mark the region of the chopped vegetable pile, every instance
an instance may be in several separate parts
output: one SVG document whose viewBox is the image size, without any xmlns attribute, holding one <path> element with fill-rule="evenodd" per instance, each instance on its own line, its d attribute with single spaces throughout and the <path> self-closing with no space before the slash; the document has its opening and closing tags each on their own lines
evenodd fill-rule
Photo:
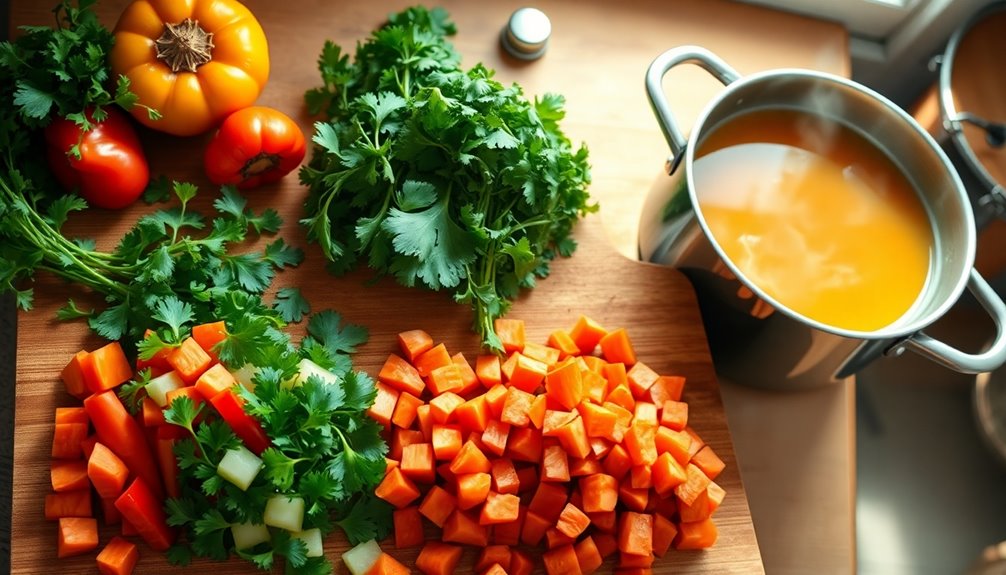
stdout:
<svg viewBox="0 0 1006 575">
<path fill-rule="evenodd" d="M 394 506 L 394 548 L 422 547 L 415 566 L 426 575 L 445 575 L 456 572 L 465 545 L 481 550 L 473 570 L 479 573 L 530 574 L 539 555 L 526 550 L 545 545 L 542 561 L 548 575 L 588 574 L 598 569 L 607 557 L 617 552 L 618 569 L 648 569 L 671 549 L 698 549 L 714 545 L 718 531 L 711 518 L 726 494 L 715 481 L 725 464 L 688 424 L 688 404 L 681 400 L 685 378 L 659 374 L 637 358 L 625 329 L 609 331 L 584 316 L 571 329 L 554 331 L 546 345 L 525 341 L 523 320 L 498 319 L 495 326 L 508 357 L 502 363 L 496 355 L 479 355 L 473 368 L 460 353 L 453 356 L 422 329 L 399 334 L 400 354 L 391 354 L 379 374 L 376 399 L 369 413 L 391 434 L 387 472 L 375 493 Z M 371 541 L 343 557 L 352 573 L 405 573 Z M 427 540 L 428 525 L 436 526 L 437 540 Z"/>
<path fill-rule="evenodd" d="M 493 78 L 494 72 L 479 64 L 466 71 L 460 67 L 460 56 L 445 38 L 456 30 L 444 11 L 416 7 L 394 15 L 357 48 L 354 63 L 337 45 L 327 43 L 318 62 L 324 85 L 306 93 L 308 108 L 330 120 L 316 124 L 314 158 L 301 172 L 301 181 L 311 189 L 304 221 L 310 239 L 318 243 L 336 273 L 346 272 L 361 258 L 380 274 L 391 274 L 404 285 L 453 290 L 455 300 L 471 305 L 475 312 L 474 326 L 488 347 L 499 350 L 501 346 L 493 321 L 506 313 L 517 294 L 548 274 L 550 259 L 569 255 L 576 249 L 570 233 L 578 218 L 593 210 L 586 189 L 590 179 L 586 147 L 575 150 L 559 127 L 564 98 L 549 94 L 528 103 L 518 85 L 504 86 Z"/>
<path fill-rule="evenodd" d="M 83 399 L 83 407 L 58 408 L 52 448 L 52 494 L 46 498 L 46 518 L 59 522 L 59 558 L 87 553 L 99 545 L 97 520 L 90 504 L 92 488 L 102 502 L 100 515 L 106 525 L 121 523 L 123 536 L 139 535 L 152 550 L 166 552 L 170 562 L 185 565 L 195 556 L 221 560 L 236 555 L 267 571 L 283 557 L 287 574 L 309 575 L 331 573 L 333 567 L 323 552 L 323 537 L 339 527 L 352 543 L 383 537 L 391 530 L 391 507 L 374 497 L 374 489 L 384 476 L 386 447 L 378 423 L 365 415 L 376 395 L 375 382 L 363 372 L 353 372 L 349 355 L 368 337 L 363 328 L 344 324 L 337 313 L 325 310 L 309 318 L 306 336 L 298 346 L 268 323 L 259 322 L 234 333 L 223 320 L 199 325 L 181 335 L 181 345 L 165 344 L 151 332 L 135 371 L 118 341 L 75 356 L 61 374 L 70 395 Z M 113 562 L 128 574 L 138 558 L 134 544 L 116 538 L 111 540 L 97 560 Z"/>
</svg>

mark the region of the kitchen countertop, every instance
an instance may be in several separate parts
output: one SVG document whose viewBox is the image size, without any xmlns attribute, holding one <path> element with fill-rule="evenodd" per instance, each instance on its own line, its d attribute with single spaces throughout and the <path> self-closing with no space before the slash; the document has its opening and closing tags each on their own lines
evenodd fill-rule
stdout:
<svg viewBox="0 0 1006 575">
<path fill-rule="evenodd" d="M 577 93 L 568 92 L 565 128 L 572 140 L 588 144 L 594 162 L 592 193 L 601 205 L 600 218 L 612 243 L 626 256 L 635 257 L 636 228 L 644 197 L 660 174 L 668 148 L 646 102 L 642 79 L 649 62 L 662 51 L 680 44 L 699 44 L 717 53 L 742 74 L 778 67 L 805 67 L 848 76 L 850 72 L 846 32 L 839 26 L 747 5 L 715 0 L 674 1 L 636 0 L 613 5 L 555 1 L 535 3 L 552 18 L 553 33 L 548 53 L 541 62 L 523 63 L 498 55 L 493 65 L 501 82 L 519 81 L 530 95 L 556 89 L 552 85 L 578 85 Z M 855 571 L 854 526 L 854 407 L 852 381 L 797 393 L 769 392 L 721 380 L 722 393 L 766 573 L 847 573 Z M 669 72 L 665 82 L 672 106 L 685 128 L 720 86 L 711 78 L 692 67 Z M 492 37 L 518 3 L 501 2 L 481 10 L 484 28 L 461 29 L 455 42 L 461 54 L 484 53 L 486 38 Z M 391 11 L 405 4 L 398 2 L 375 2 Z M 444 2 L 452 13 L 464 9 L 462 3 Z M 277 54 L 272 48 L 276 66 L 291 54 Z M 5 393 L 12 388 L 13 376 L 3 381 Z M 595 105 L 599 97 L 610 103 L 602 109 Z M 589 62 L 581 56 L 585 47 L 591 48 Z M 18 25 L 18 8 L 11 19 Z M 610 107 L 612 98 L 624 103 Z M 345 7 L 350 17 L 356 8 Z"/>
</svg>

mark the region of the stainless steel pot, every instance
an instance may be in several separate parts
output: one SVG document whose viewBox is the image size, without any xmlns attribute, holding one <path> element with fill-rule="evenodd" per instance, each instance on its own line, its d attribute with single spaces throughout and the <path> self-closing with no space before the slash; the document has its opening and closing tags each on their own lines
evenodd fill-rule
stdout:
<svg viewBox="0 0 1006 575">
<path fill-rule="evenodd" d="M 1003 331 L 1006 306 L 974 268 L 976 233 L 973 211 L 959 176 L 934 140 L 906 113 L 878 93 L 839 76 L 804 70 L 782 69 L 742 77 L 712 52 L 699 47 L 687 46 L 672 49 L 656 58 L 647 72 L 646 85 L 650 102 L 672 151 L 667 177 L 660 177 L 649 194 L 640 224 L 639 253 L 644 260 L 680 267 L 694 281 L 719 372 L 738 381 L 765 387 L 795 388 L 835 381 L 851 375 L 880 355 L 911 350 L 953 370 L 969 373 L 988 372 L 1006 362 L 1006 338 Z M 725 254 L 706 224 L 698 202 L 700 194 L 691 175 L 696 151 L 710 131 L 746 112 L 762 109 L 790 109 L 839 122 L 862 135 L 901 168 L 919 194 L 934 226 L 935 256 L 920 300 L 901 320 L 876 331 L 856 331 L 832 327 L 802 315 L 775 301 L 749 279 Z M 970 354 L 927 336 L 922 330 L 945 314 L 967 287 L 996 322 L 997 337 L 985 351 Z M 688 139 L 682 134 L 663 92 L 663 77 L 669 69 L 682 64 L 698 64 L 726 86 L 701 112 Z"/>
</svg>

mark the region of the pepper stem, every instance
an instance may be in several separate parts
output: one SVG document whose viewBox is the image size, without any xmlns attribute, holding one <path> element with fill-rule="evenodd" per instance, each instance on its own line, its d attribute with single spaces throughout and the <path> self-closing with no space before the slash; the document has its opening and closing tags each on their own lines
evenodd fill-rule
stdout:
<svg viewBox="0 0 1006 575">
<path fill-rule="evenodd" d="M 207 32 L 199 25 L 198 21 L 187 18 L 180 23 L 176 24 L 166 23 L 163 33 L 155 42 L 158 59 L 165 61 L 174 73 L 182 71 L 195 72 L 199 66 L 212 61 L 213 33 Z"/>
</svg>

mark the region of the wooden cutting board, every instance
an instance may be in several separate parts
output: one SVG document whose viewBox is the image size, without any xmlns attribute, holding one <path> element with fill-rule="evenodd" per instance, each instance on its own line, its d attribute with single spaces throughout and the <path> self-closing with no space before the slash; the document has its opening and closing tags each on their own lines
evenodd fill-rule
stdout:
<svg viewBox="0 0 1006 575">
<path fill-rule="evenodd" d="M 575 230 L 581 246 L 573 258 L 555 262 L 552 275 L 517 303 L 510 315 L 527 321 L 529 339 L 543 342 L 552 329 L 569 327 L 584 313 L 610 328 L 627 327 L 640 359 L 662 373 L 686 375 L 691 425 L 728 464 L 718 481 L 727 491 L 727 498 L 715 516 L 721 535 L 716 547 L 702 552 L 673 552 L 656 563 L 654 573 L 761 573 L 763 568 L 696 302 L 688 280 L 674 270 L 629 260 L 613 247 L 599 220 L 606 212 L 602 206 L 602 216 L 591 216 Z M 93 555 L 55 562 L 55 525 L 42 519 L 43 499 L 49 491 L 49 451 L 55 406 L 74 404 L 59 383 L 58 372 L 78 349 L 92 349 L 103 343 L 80 323 L 56 323 L 54 313 L 68 297 L 81 298 L 78 288 L 41 276 L 36 283 L 36 310 L 19 314 L 11 562 L 13 573 L 94 573 Z M 559 3 L 543 5 L 565 37 L 566 49 L 556 46 L 553 64 L 521 64 L 500 54 L 495 42 L 500 27 L 517 3 L 482 3 L 477 10 L 459 1 L 444 3 L 461 30 L 456 42 L 468 65 L 482 60 L 512 81 L 521 81 L 529 95 L 550 91 L 567 94 L 570 117 L 588 118 L 583 106 L 596 104 L 599 123 L 588 129 L 570 119 L 570 135 L 592 148 L 592 164 L 628 170 L 636 181 L 652 178 L 658 173 L 664 148 L 657 148 L 644 163 L 637 157 L 628 169 L 622 157 L 639 156 L 630 150 L 608 153 L 606 134 L 619 138 L 620 92 L 584 94 L 579 79 L 592 62 L 605 61 L 606 46 L 595 44 L 600 25 L 615 24 L 595 3 Z M 288 242 L 305 248 L 307 259 L 301 267 L 281 273 L 276 284 L 301 287 L 316 310 L 335 308 L 349 321 L 369 327 L 370 340 L 355 357 L 356 368 L 375 373 L 393 347 L 396 332 L 422 327 L 453 350 L 475 357 L 478 340 L 470 331 L 470 310 L 453 303 L 448 295 L 403 288 L 389 281 L 372 282 L 366 269 L 338 279 L 327 275 L 319 249 L 308 244 L 297 224 L 306 192 L 292 175 L 278 185 L 248 194 L 253 208 L 275 207 L 286 220 L 281 233 Z M 310 134 L 312 121 L 303 110 L 301 94 L 317 83 L 316 57 L 325 38 L 350 48 L 383 20 L 384 14 L 407 6 L 405 2 L 329 3 L 319 0 L 290 3 L 247 2 L 259 18 L 270 41 L 273 75 L 259 102 L 288 112 Z M 215 193 L 201 174 L 201 151 L 208 137 L 181 139 L 145 132 L 141 133 L 154 173 L 199 183 L 204 191 L 196 206 L 205 213 Z M 148 206 L 141 205 L 122 212 L 95 212 L 75 220 L 70 231 L 97 239 L 99 247 L 109 248 Z M 11 24 L 48 24 L 52 17 L 44 7 L 25 1 L 12 3 Z M 630 89 L 618 86 L 636 106 L 642 89 L 642 69 L 657 52 L 646 45 L 634 62 L 641 69 L 620 72 L 639 81 Z M 141 545 L 142 561 L 136 573 L 177 573 L 161 556 Z M 625 24 L 646 25 L 645 14 L 661 14 L 661 2 L 626 3 L 633 10 Z M 213 570 L 222 575 L 257 572 L 243 561 L 217 565 L 201 561 L 192 569 Z M 110 27 L 126 2 L 105 0 L 98 7 L 103 20 Z M 563 52 L 585 58 L 576 71 L 562 72 Z M 334 560 L 347 545 L 335 535 L 325 543 Z M 654 125 L 629 127 L 657 140 L 660 136 Z M 418 550 L 394 551 L 408 565 Z M 610 190 L 622 184 L 601 180 L 594 185 Z M 110 528 L 103 532 L 103 541 L 116 531 Z M 615 237 L 623 244 L 632 238 Z M 468 551 L 465 564 L 475 556 Z"/>
</svg>

